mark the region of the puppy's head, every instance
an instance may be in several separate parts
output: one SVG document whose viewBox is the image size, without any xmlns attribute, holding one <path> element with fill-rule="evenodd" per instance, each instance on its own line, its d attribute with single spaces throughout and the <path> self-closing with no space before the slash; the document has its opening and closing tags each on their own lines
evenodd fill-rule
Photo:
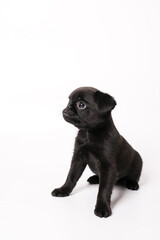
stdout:
<svg viewBox="0 0 160 240">
<path fill-rule="evenodd" d="M 116 102 L 113 97 L 106 93 L 103 93 L 98 90 L 94 88 L 88 87 L 81 87 L 72 92 L 69 97 L 69 102 L 67 106 L 63 111 L 63 116 L 66 121 L 72 124 L 80 129 L 86 128 L 87 129 L 91 129 L 96 128 L 104 123 L 105 123 L 107 115 L 108 115 L 115 106 Z"/>
</svg>

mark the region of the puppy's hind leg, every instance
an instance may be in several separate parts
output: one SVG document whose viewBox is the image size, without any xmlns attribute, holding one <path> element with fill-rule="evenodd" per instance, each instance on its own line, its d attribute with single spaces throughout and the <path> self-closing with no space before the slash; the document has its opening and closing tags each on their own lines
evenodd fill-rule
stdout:
<svg viewBox="0 0 160 240">
<path fill-rule="evenodd" d="M 118 179 L 116 183 L 116 185 L 123 187 L 126 187 L 126 181 L 125 176 L 124 178 Z"/>
<path fill-rule="evenodd" d="M 130 172 L 126 178 L 125 177 L 126 183 L 126 187 L 131 190 L 137 190 L 139 189 L 139 185 L 138 182 L 141 174 L 142 168 L 142 160 L 138 152 L 136 152 L 135 157 L 134 157 Z"/>
<path fill-rule="evenodd" d="M 96 175 L 94 175 L 90 177 L 86 180 L 91 184 L 98 184 L 99 182 L 99 177 Z"/>
</svg>

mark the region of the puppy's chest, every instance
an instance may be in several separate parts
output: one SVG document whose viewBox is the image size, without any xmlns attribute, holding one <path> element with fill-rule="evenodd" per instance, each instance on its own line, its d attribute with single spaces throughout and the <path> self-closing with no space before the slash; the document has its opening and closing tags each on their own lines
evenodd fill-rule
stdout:
<svg viewBox="0 0 160 240">
<path fill-rule="evenodd" d="M 99 164 L 100 166 L 99 158 L 99 154 L 103 153 L 102 152 L 102 150 L 100 146 L 102 146 L 99 139 L 97 139 L 97 136 L 89 134 L 90 133 L 86 132 L 80 140 L 78 146 L 82 153 L 87 157 L 86 160 L 88 165 L 92 171 L 96 174 L 98 174 L 99 170 Z"/>
<path fill-rule="evenodd" d="M 95 149 L 97 151 L 102 145 L 101 140 L 103 140 L 95 135 L 97 134 L 90 134 L 87 130 L 81 137 L 78 142 L 79 148 L 88 150 L 92 152 L 94 152 Z"/>
</svg>

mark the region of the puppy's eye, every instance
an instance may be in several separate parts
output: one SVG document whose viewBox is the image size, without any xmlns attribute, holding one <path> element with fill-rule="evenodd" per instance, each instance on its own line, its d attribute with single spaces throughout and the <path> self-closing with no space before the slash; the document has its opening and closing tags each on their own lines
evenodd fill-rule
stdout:
<svg viewBox="0 0 160 240">
<path fill-rule="evenodd" d="M 78 109 L 81 110 L 85 109 L 86 107 L 86 106 L 85 102 L 81 100 L 82 101 L 78 101 L 76 104 Z"/>
</svg>

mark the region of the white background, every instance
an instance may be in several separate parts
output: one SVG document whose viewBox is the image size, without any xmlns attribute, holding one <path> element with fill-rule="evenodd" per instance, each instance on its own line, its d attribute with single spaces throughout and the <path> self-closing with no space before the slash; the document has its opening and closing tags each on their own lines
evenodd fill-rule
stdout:
<svg viewBox="0 0 160 240">
<path fill-rule="evenodd" d="M 26 1 L 16 0 L 0 0 L 0 7 L 0 239 L 6 240 L 13 239 L 19 240 L 38 239 L 67 239 L 108 239 L 112 240 L 119 239 L 138 239 L 155 240 L 160 239 L 159 225 L 160 219 L 160 145 L 159 137 L 160 125 L 160 0 L 119 1 L 85 0 L 78 1 L 72 0 L 30 0 Z M 112 205 L 113 215 L 106 219 L 100 219 L 94 215 L 94 209 L 98 186 L 89 186 L 85 180 L 93 174 L 87 169 L 69 198 L 54 198 L 49 194 L 55 187 L 59 187 L 64 183 L 70 164 L 73 148 L 74 140 L 77 130 L 62 119 L 61 110 L 67 105 L 68 97 L 71 91 L 80 86 L 93 86 L 114 96 L 117 101 L 117 105 L 113 112 L 114 121 L 119 131 L 141 154 L 144 164 L 139 191 L 135 192 L 115 187 L 112 196 Z"/>
</svg>

